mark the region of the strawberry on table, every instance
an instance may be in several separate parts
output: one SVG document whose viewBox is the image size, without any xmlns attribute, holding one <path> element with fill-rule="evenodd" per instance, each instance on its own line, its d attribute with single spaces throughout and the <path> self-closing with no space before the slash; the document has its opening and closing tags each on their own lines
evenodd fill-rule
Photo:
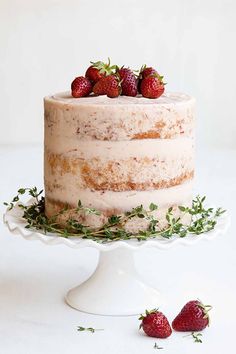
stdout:
<svg viewBox="0 0 236 354">
<path fill-rule="evenodd" d="M 121 80 L 121 83 L 122 95 L 129 96 L 136 96 L 138 91 L 137 90 L 137 80 L 135 75 L 132 71 L 131 69 L 122 67 L 121 68 L 117 70 L 117 72 Z"/>
<path fill-rule="evenodd" d="M 162 77 L 157 74 L 152 74 L 148 76 L 141 81 L 140 90 L 143 97 L 150 98 L 157 98 L 161 96 L 164 92 L 165 88 L 163 81 L 162 82 Z"/>
<path fill-rule="evenodd" d="M 140 325 L 140 329 L 141 327 L 147 335 L 151 337 L 162 338 L 166 338 L 170 336 L 172 332 L 172 330 L 168 321 L 165 315 L 157 309 L 155 309 L 150 311 L 146 310 L 144 315 L 141 315 L 139 319 L 140 320 L 142 321 Z"/>
<path fill-rule="evenodd" d="M 177 331 L 200 331 L 207 327 L 209 324 L 209 316 L 208 312 L 212 307 L 209 305 L 205 305 L 201 302 L 198 300 L 194 300 L 190 301 L 183 307 L 181 311 L 173 321 L 172 324 L 173 329 Z"/>
<path fill-rule="evenodd" d="M 118 77 L 115 75 L 111 75 L 104 77 L 95 84 L 93 88 L 93 91 L 95 95 L 106 95 L 111 98 L 117 97 L 120 95 L 121 91 L 120 81 Z"/>
<path fill-rule="evenodd" d="M 80 77 L 76 77 L 71 84 L 71 92 L 73 97 L 78 98 L 88 96 L 92 91 L 92 86 L 91 82 L 85 77 L 81 76 Z"/>
<path fill-rule="evenodd" d="M 85 74 L 86 77 L 94 84 L 99 81 L 102 77 L 110 75 L 115 72 L 116 67 L 115 65 L 113 66 L 110 65 L 110 58 L 108 58 L 108 63 L 105 63 L 101 61 L 93 62 L 89 62 L 92 64 L 87 70 Z"/>
</svg>

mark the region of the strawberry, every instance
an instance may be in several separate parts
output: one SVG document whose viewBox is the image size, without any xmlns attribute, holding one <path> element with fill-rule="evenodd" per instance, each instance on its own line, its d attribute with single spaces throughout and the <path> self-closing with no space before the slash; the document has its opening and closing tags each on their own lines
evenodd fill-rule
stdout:
<svg viewBox="0 0 236 354">
<path fill-rule="evenodd" d="M 122 67 L 121 68 L 117 70 L 117 72 L 121 80 L 122 95 L 130 96 L 134 96 L 133 97 L 137 95 L 137 80 L 135 75 L 132 71 L 131 69 Z"/>
<path fill-rule="evenodd" d="M 99 69 L 98 69 L 92 65 L 87 69 L 87 70 L 85 74 L 85 77 L 89 79 L 92 82 L 90 83 L 95 83 L 101 79 L 101 78 L 105 76 L 105 73 L 101 73 Z"/>
<path fill-rule="evenodd" d="M 113 66 L 110 65 L 110 58 L 108 58 L 108 63 L 104 63 L 100 61 L 96 62 L 89 62 L 92 64 L 87 70 L 85 74 L 86 77 L 94 84 L 99 81 L 102 77 L 109 75 L 110 75 L 115 72 L 116 67 L 115 65 Z"/>
<path fill-rule="evenodd" d="M 145 310 L 145 315 L 141 315 L 139 319 L 140 320 L 142 320 L 142 323 L 140 324 L 140 328 L 143 328 L 144 331 L 148 336 L 153 337 L 162 338 L 166 338 L 170 336 L 172 332 L 172 330 L 168 321 L 164 314 L 159 311 L 157 310 L 159 309 L 155 309 L 150 311 Z"/>
<path fill-rule="evenodd" d="M 157 74 L 153 74 L 145 78 L 141 81 L 140 90 L 142 95 L 147 98 L 157 98 L 161 96 L 164 92 L 165 88 L 164 89 L 164 84 L 162 81 L 162 77 L 161 77 Z"/>
<path fill-rule="evenodd" d="M 146 67 L 145 63 L 141 68 L 139 72 L 138 79 L 138 92 L 141 93 L 141 85 L 142 79 L 146 78 L 147 77 L 152 74 L 158 74 L 158 73 L 154 68 L 150 67 Z"/>
<path fill-rule="evenodd" d="M 92 85 L 90 81 L 86 78 L 82 76 L 78 77 L 76 77 L 71 84 L 72 96 L 76 98 L 88 96 L 91 93 L 92 89 Z"/>
<path fill-rule="evenodd" d="M 140 76 L 142 80 L 143 79 L 153 74 L 158 74 L 158 73 L 154 68 L 150 67 L 146 67 L 146 65 L 145 65 L 141 68 L 140 72 Z"/>
<path fill-rule="evenodd" d="M 95 95 L 105 95 L 105 93 L 108 97 L 113 98 L 119 96 L 121 92 L 120 82 L 118 77 L 115 75 L 109 75 L 105 77 L 104 77 L 95 84 L 93 88 L 93 91 Z"/>
<path fill-rule="evenodd" d="M 209 305 L 204 305 L 198 300 L 194 300 L 190 301 L 183 307 L 181 311 L 173 321 L 172 324 L 173 329 L 177 331 L 201 331 L 209 325 L 209 317 L 208 312 L 212 307 Z"/>
</svg>

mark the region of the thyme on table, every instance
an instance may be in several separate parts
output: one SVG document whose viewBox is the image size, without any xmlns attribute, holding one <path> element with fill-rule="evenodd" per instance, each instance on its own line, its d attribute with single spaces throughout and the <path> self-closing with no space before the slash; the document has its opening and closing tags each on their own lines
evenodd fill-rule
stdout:
<svg viewBox="0 0 236 354">
<path fill-rule="evenodd" d="M 105 329 L 97 329 L 90 327 L 86 328 L 81 326 L 78 326 L 77 329 L 77 331 L 89 331 L 87 332 L 95 333 L 95 331 L 101 331 Z"/>
<path fill-rule="evenodd" d="M 169 208 L 165 216 L 167 224 L 165 228 L 159 226 L 159 220 L 154 217 L 153 212 L 157 210 L 158 206 L 152 202 L 146 211 L 141 204 L 130 211 L 120 215 L 111 215 L 101 227 L 95 228 L 90 228 L 86 225 L 81 224 L 78 220 L 68 217 L 63 226 L 59 223 L 58 217 L 70 210 L 66 207 L 57 214 L 52 217 L 47 217 L 45 213 L 45 201 L 42 195 L 43 191 L 38 191 L 36 187 L 31 188 L 20 188 L 17 194 L 10 203 L 4 203 L 11 211 L 16 205 L 24 211 L 22 216 L 27 222 L 26 228 L 41 230 L 45 233 L 55 233 L 59 236 L 64 237 L 76 237 L 92 239 L 98 242 L 105 242 L 121 240 L 136 239 L 140 241 L 158 237 L 162 237 L 168 239 L 174 236 L 184 237 L 188 234 L 193 234 L 197 235 L 213 230 L 217 222 L 217 218 L 226 211 L 221 208 L 207 208 L 204 204 L 206 197 L 197 196 L 192 202 L 192 207 L 179 206 L 180 216 L 176 218 L 173 214 L 173 208 Z M 133 218 L 139 218 L 148 220 L 148 228 L 144 231 L 140 231 L 136 234 L 129 233 L 125 227 L 126 223 Z M 74 211 L 79 214 L 79 213 L 99 215 L 99 211 L 93 208 L 84 207 L 80 200 Z M 35 199 L 28 205 L 24 204 L 20 201 L 20 197 L 27 193 Z M 183 223 L 183 216 L 190 215 L 192 219 L 187 223 Z"/>
<path fill-rule="evenodd" d="M 154 347 L 152 348 L 157 349 L 163 349 L 163 347 L 160 347 L 155 341 Z"/>
<path fill-rule="evenodd" d="M 202 339 L 199 337 L 202 337 L 202 333 L 190 332 L 192 333 L 185 336 L 183 337 L 187 337 L 192 336 L 193 339 L 195 343 L 202 343 Z"/>
</svg>

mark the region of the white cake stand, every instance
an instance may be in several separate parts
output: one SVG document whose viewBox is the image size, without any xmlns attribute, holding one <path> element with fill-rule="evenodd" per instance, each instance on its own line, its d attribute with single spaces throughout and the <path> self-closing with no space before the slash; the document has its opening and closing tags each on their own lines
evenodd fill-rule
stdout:
<svg viewBox="0 0 236 354">
<path fill-rule="evenodd" d="M 77 248 L 92 247 L 97 249 L 100 253 L 98 265 L 94 273 L 90 278 L 67 293 L 65 300 L 72 307 L 78 310 L 89 313 L 103 315 L 135 315 L 141 313 L 147 308 L 154 308 L 161 303 L 161 299 L 159 291 L 145 284 L 139 277 L 136 271 L 134 263 L 134 252 L 149 247 L 154 247 L 163 250 L 165 250 L 178 244 L 189 246 L 201 240 L 211 240 L 217 236 L 226 232 L 230 222 L 229 217 L 226 212 L 219 218 L 215 229 L 205 234 L 197 235 L 188 235 L 184 238 L 174 237 L 170 239 L 158 238 L 140 242 L 136 240 L 118 241 L 103 244 L 90 240 L 72 237 L 68 238 L 60 237 L 54 234 L 44 234 L 40 232 L 33 231 L 25 228 L 26 223 L 22 216 L 22 210 L 17 206 L 4 214 L 4 221 L 11 233 L 22 236 L 27 240 L 39 240 L 48 245 L 54 245 L 63 244 L 72 248 Z"/>
</svg>

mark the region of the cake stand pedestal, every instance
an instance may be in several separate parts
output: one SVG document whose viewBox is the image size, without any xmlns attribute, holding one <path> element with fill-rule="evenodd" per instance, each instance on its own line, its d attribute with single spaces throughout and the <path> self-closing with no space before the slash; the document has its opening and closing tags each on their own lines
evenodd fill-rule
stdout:
<svg viewBox="0 0 236 354">
<path fill-rule="evenodd" d="M 96 314 L 109 315 L 131 315 L 141 313 L 144 309 L 157 307 L 160 303 L 160 296 L 158 291 L 144 283 L 139 277 L 136 271 L 133 256 L 135 251 L 122 247 L 108 251 L 100 251 L 99 262 L 97 267 L 94 273 L 88 280 L 69 291 L 66 296 L 66 302 L 72 307 L 82 311 Z"/>
<path fill-rule="evenodd" d="M 103 315 L 138 315 L 146 309 L 158 307 L 161 303 L 161 299 L 159 291 L 149 286 L 140 279 L 135 267 L 134 260 L 134 253 L 142 249 L 149 247 L 154 247 L 163 250 L 165 250 L 178 244 L 186 245 L 190 245 L 201 240 L 210 240 L 217 236 L 226 232 L 230 223 L 229 217 L 226 212 L 219 218 L 215 229 L 205 234 L 197 235 L 188 235 L 183 238 L 177 237 L 173 237 L 169 239 L 157 238 L 144 241 L 131 240 L 123 241 L 117 241 L 104 244 L 87 239 L 75 238 L 66 238 L 60 237 L 54 234 L 44 234 L 39 231 L 30 230 L 25 228 L 26 223 L 22 216 L 22 210 L 16 206 L 14 209 L 6 211 L 4 215 L 4 221 L 11 233 L 22 236 L 27 240 L 39 240 L 48 245 L 52 245 L 63 244 L 72 248 L 77 248 L 92 247 L 98 249 L 100 253 L 98 265 L 95 271 L 89 279 L 69 291 L 65 298 L 68 305 L 78 310 L 89 313 Z"/>
</svg>

